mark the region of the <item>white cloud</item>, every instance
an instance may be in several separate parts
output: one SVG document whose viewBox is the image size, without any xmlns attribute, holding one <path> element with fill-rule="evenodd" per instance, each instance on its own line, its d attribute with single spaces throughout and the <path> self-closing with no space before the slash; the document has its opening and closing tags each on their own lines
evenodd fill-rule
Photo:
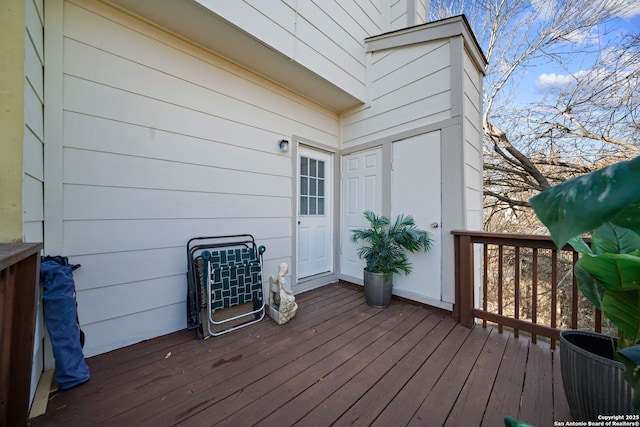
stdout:
<svg viewBox="0 0 640 427">
<path fill-rule="evenodd" d="M 581 70 L 575 73 L 571 74 L 541 73 L 536 80 L 536 86 L 543 88 L 561 88 L 574 83 L 582 77 L 586 76 L 589 72 Z"/>
</svg>

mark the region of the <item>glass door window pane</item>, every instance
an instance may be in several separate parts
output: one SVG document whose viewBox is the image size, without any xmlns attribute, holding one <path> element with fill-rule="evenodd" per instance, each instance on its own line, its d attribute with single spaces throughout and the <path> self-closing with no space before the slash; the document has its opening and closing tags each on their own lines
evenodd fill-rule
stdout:
<svg viewBox="0 0 640 427">
<path fill-rule="evenodd" d="M 325 215 L 325 162 L 320 160 L 313 159 L 305 157 L 300 157 L 300 215 Z"/>
</svg>

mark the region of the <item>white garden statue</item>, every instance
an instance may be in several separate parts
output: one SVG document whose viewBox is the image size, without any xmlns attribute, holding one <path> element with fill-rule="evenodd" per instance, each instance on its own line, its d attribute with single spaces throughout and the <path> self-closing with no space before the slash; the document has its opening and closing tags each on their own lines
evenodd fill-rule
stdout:
<svg viewBox="0 0 640 427">
<path fill-rule="evenodd" d="M 280 263 L 278 267 L 278 272 L 277 277 L 270 276 L 270 302 L 269 315 L 279 324 L 283 324 L 287 322 L 295 316 L 298 307 L 293 294 L 286 286 L 286 277 L 288 270 L 288 263 Z"/>
</svg>

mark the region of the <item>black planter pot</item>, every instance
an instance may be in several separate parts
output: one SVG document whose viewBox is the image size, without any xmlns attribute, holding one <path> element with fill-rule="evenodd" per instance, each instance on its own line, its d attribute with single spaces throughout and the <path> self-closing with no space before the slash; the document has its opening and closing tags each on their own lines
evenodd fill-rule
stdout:
<svg viewBox="0 0 640 427">
<path fill-rule="evenodd" d="M 386 278 L 384 274 L 370 272 L 364 269 L 364 290 L 367 304 L 376 308 L 385 308 L 390 304 L 392 295 L 392 277 Z"/>
<path fill-rule="evenodd" d="M 572 416 L 575 421 L 598 421 L 598 415 L 614 415 L 637 414 L 632 405 L 633 389 L 623 378 L 624 364 L 613 360 L 615 342 L 608 336 L 592 332 L 570 330 L 560 332 L 561 368 L 563 383 Z"/>
</svg>

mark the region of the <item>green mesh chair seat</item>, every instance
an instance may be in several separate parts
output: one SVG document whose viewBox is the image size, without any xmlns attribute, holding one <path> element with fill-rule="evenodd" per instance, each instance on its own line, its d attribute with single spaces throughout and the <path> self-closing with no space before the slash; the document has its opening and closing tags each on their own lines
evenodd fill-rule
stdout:
<svg viewBox="0 0 640 427">
<path fill-rule="evenodd" d="M 187 328 L 196 330 L 196 338 L 204 339 L 206 330 L 210 336 L 218 336 L 261 321 L 267 312 L 262 286 L 262 273 L 263 255 L 266 249 L 263 245 L 258 246 L 251 234 L 237 234 L 235 235 L 203 236 L 190 238 L 187 244 Z"/>
<path fill-rule="evenodd" d="M 256 309 L 262 304 L 263 298 L 261 271 L 261 265 L 255 250 L 251 248 L 236 248 L 213 251 L 206 251 L 201 254 L 205 262 L 205 271 L 210 273 L 209 281 L 211 300 L 211 309 L 215 310 L 230 307 L 252 301 Z"/>
</svg>

